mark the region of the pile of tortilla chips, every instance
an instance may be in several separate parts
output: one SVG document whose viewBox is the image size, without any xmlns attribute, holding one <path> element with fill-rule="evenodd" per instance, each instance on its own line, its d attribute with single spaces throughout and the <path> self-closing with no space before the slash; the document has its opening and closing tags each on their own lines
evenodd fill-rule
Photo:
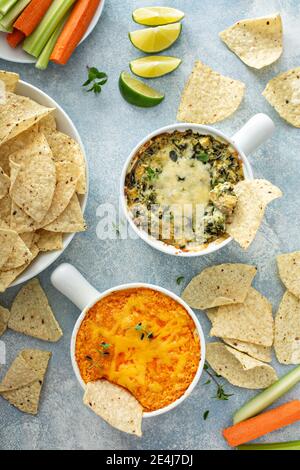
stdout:
<svg viewBox="0 0 300 470">
<path fill-rule="evenodd" d="M 43 350 L 22 350 L 12 364 L 1 383 L 0 384 L 0 395 L 11 404 L 23 412 L 36 415 L 38 411 L 40 396 L 51 353 Z"/>
<path fill-rule="evenodd" d="M 272 384 L 277 378 L 274 368 L 264 363 L 271 362 L 271 350 L 274 338 L 274 323 L 272 313 L 272 306 L 267 299 L 251 286 L 252 281 L 256 273 L 256 267 L 242 264 L 223 264 L 205 269 L 188 284 L 181 297 L 192 307 L 204 309 L 213 325 L 209 336 L 216 336 L 222 339 L 224 343 L 210 343 L 207 347 L 207 361 L 216 372 L 224 377 L 231 383 L 237 386 L 256 389 L 264 388 Z"/>
<path fill-rule="evenodd" d="M 300 252 L 295 252 L 284 254 L 277 256 L 277 261 L 280 278 L 287 289 L 283 297 L 275 318 L 275 334 L 274 347 L 278 361 L 283 364 L 300 364 Z"/>
<path fill-rule="evenodd" d="M 86 193 L 86 172 L 84 156 L 78 143 L 68 136 L 58 131 L 53 114 L 54 110 L 41 105 L 26 97 L 14 93 L 19 78 L 17 74 L 6 72 L 0 72 L 1 95 L 0 114 L 0 292 L 4 291 L 32 262 L 41 251 L 61 250 L 63 246 L 63 234 L 85 231 L 85 225 L 78 195 Z"/>
<path fill-rule="evenodd" d="M 24 286 L 21 289 L 14 300 L 10 311 L 0 306 L 0 336 L 5 332 L 7 328 L 23 334 L 37 338 L 45 341 L 56 342 L 62 337 L 63 333 L 48 302 L 47 298 L 37 279 L 33 279 Z"/>
</svg>

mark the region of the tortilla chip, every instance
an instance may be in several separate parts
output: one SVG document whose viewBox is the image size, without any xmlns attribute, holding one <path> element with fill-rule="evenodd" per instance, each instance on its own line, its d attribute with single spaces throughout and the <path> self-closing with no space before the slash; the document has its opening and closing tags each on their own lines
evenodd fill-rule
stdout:
<svg viewBox="0 0 300 470">
<path fill-rule="evenodd" d="M 30 251 L 31 251 L 31 255 L 32 257 L 30 261 L 23 265 L 18 268 L 7 271 L 0 271 L 0 293 L 5 291 L 15 280 L 24 270 L 26 270 L 29 265 L 37 256 L 39 252 L 38 247 L 34 244 L 33 244 Z"/>
<path fill-rule="evenodd" d="M 281 56 L 283 48 L 282 41 L 282 23 L 280 13 L 269 16 L 242 20 L 220 33 L 219 36 L 224 42 L 246 65 L 259 69 L 273 63 Z"/>
<path fill-rule="evenodd" d="M 10 315 L 10 311 L 0 305 L 0 337 L 2 336 L 5 331 L 6 331 Z"/>
<path fill-rule="evenodd" d="M 227 77 L 221 75 L 199 61 L 197 61 L 185 87 L 182 95 L 177 117 L 178 121 L 188 122 L 202 124 L 211 124 L 225 119 L 235 112 L 239 106 L 243 98 L 245 90 L 245 85 L 240 81 Z"/>
<path fill-rule="evenodd" d="M 9 190 L 10 184 L 10 179 L 4 172 L 0 166 L 0 199 L 1 199 L 7 195 Z"/>
<path fill-rule="evenodd" d="M 56 172 L 56 186 L 51 205 L 46 215 L 43 219 L 40 224 L 41 227 L 48 225 L 57 219 L 59 216 L 66 208 L 70 202 L 75 192 L 78 179 L 79 173 L 78 167 L 74 164 L 69 162 L 60 162 L 55 164 Z"/>
<path fill-rule="evenodd" d="M 0 165 L 6 174 L 10 176 L 10 166 L 9 157 L 14 153 L 24 148 L 33 143 L 34 140 L 38 131 L 38 125 L 35 125 L 18 135 L 14 138 L 5 143 L 0 146 Z"/>
<path fill-rule="evenodd" d="M 13 202 L 12 201 L 11 206 L 10 227 L 18 233 L 20 234 L 34 232 L 37 230 L 39 224 L 35 221 L 29 216 L 19 207 Z"/>
<path fill-rule="evenodd" d="M 16 407 L 21 411 L 31 414 L 36 415 L 38 411 L 41 391 L 51 354 L 50 352 L 38 350 L 22 350 L 21 356 L 32 371 L 36 374 L 37 378 L 35 381 L 28 385 L 18 388 L 14 390 L 2 393 L 2 397 L 9 401 L 12 405 Z"/>
<path fill-rule="evenodd" d="M 63 248 L 63 238 L 62 233 L 48 232 L 50 231 L 43 230 L 39 230 L 38 232 L 39 238 L 37 242 L 40 252 L 45 252 L 57 250 L 62 250 Z"/>
<path fill-rule="evenodd" d="M 270 81 L 268 83 L 262 94 L 275 109 L 282 118 L 292 125 L 298 128 L 300 127 L 300 67 L 297 67 L 281 74 L 275 77 Z"/>
<path fill-rule="evenodd" d="M 95 382 L 89 382 L 87 385 L 83 400 L 83 403 L 93 410 L 94 412 L 112 426 L 121 431 L 141 437 L 143 433 L 141 429 L 143 409 L 142 407 L 132 394 L 123 388 L 104 380 L 100 380 Z"/>
<path fill-rule="evenodd" d="M 77 193 L 81 194 L 85 194 L 87 189 L 86 174 L 86 167 L 85 158 L 83 154 L 79 144 L 75 140 L 63 133 L 58 131 L 53 131 L 53 129 L 44 129 L 45 134 L 53 154 L 54 159 L 57 163 L 66 162 L 66 161 L 74 164 L 78 167 L 79 173 L 76 189 Z"/>
<path fill-rule="evenodd" d="M 43 134 L 39 134 L 33 143 L 21 151 L 16 152 L 11 158 L 11 161 L 17 164 L 20 164 L 20 168 L 15 178 L 11 185 L 10 194 L 13 201 L 28 215 L 36 221 L 41 222 L 47 213 L 51 205 L 56 185 L 56 170 L 51 151 L 46 139 Z"/>
<path fill-rule="evenodd" d="M 300 299 L 300 251 L 278 255 L 277 258 L 277 263 L 280 277 L 283 283 L 288 290 L 298 298 Z"/>
<path fill-rule="evenodd" d="M 17 233 L 11 230 L 5 228 L 1 228 L 1 222 L 0 225 L 0 271 L 12 254 L 13 249 L 15 246 L 19 238 Z"/>
<path fill-rule="evenodd" d="M 67 233 L 82 232 L 86 229 L 84 220 L 78 198 L 76 194 L 74 194 L 69 203 L 67 207 L 61 214 L 57 219 L 50 224 L 43 227 L 45 230 L 54 232 Z"/>
<path fill-rule="evenodd" d="M 218 306 L 230 304 L 240 303 L 245 300 L 256 272 L 256 268 L 253 266 L 235 263 L 237 264 L 223 264 L 210 267 L 205 269 L 190 282 L 182 294 L 182 297 L 191 307 L 203 310 Z"/>
<path fill-rule="evenodd" d="M 271 385 L 278 379 L 275 371 L 271 366 L 266 364 L 221 343 L 216 342 L 207 344 L 206 360 L 215 372 L 228 380 L 232 384 L 239 387 L 251 389 L 259 389 L 266 388 Z"/>
<path fill-rule="evenodd" d="M 4 82 L 5 86 L 7 91 L 12 93 L 14 92 L 19 81 L 19 74 L 11 72 L 0 70 L 0 80 Z"/>
<path fill-rule="evenodd" d="M 13 248 L 7 260 L 1 267 L 1 271 L 7 271 L 18 268 L 31 260 L 32 256 L 31 252 L 23 241 L 19 236 L 12 235 L 15 241 Z M 9 227 L 2 221 L 0 221 L 0 228 L 5 230 L 9 230 Z"/>
<path fill-rule="evenodd" d="M 57 128 L 56 120 L 55 117 L 54 113 L 50 113 L 45 117 L 40 120 L 38 124 L 38 131 L 45 134 L 51 131 L 55 131 Z"/>
<path fill-rule="evenodd" d="M 247 249 L 254 239 L 263 219 L 266 207 L 271 201 L 282 196 L 281 190 L 266 180 L 258 179 L 260 180 L 244 180 L 238 183 L 234 188 L 235 193 L 238 198 L 238 202 L 233 215 L 231 223 L 227 225 L 226 231 L 242 248 Z"/>
<path fill-rule="evenodd" d="M 1 79 L 0 82 L 0 105 L 4 105 L 6 102 L 7 95 L 6 94 L 6 89 L 5 84 Z"/>
<path fill-rule="evenodd" d="M 275 335 L 274 346 L 276 355 L 279 362 L 283 364 L 300 364 L 300 299 L 296 297 L 290 292 L 287 291 L 284 295 L 280 304 L 278 312 L 275 318 Z"/>
<path fill-rule="evenodd" d="M 35 240 L 35 232 L 30 232 L 32 233 L 26 233 L 20 234 L 20 237 L 29 249 L 30 249 L 32 245 L 35 242 L 33 241 L 38 241 L 38 237 L 37 236 L 37 240 Z"/>
<path fill-rule="evenodd" d="M 33 279 L 21 289 L 15 299 L 11 308 L 11 314 L 8 326 L 12 330 L 31 336 L 47 341 L 55 342 L 59 340 L 63 334 L 49 305 L 48 300 L 44 292 L 39 283 L 38 279 Z"/>
<path fill-rule="evenodd" d="M 272 346 L 273 342 L 273 326 L 272 307 L 271 303 L 254 288 L 250 287 L 249 291 L 244 303 L 232 305 L 224 305 L 218 308 L 217 312 L 212 315 L 212 328 L 210 332 L 210 336 L 215 336 L 233 339 L 268 347 Z"/>
<path fill-rule="evenodd" d="M 8 195 L 1 199 L 0 200 L 0 224 L 1 222 L 1 221 L 6 223 L 9 227 L 10 225 L 11 205 L 11 199 L 9 194 L 6 194 Z"/>
<path fill-rule="evenodd" d="M 28 364 L 24 358 L 21 353 L 20 353 L 13 362 L 5 376 L 0 385 L 0 393 L 17 389 L 30 384 L 39 379 L 36 373 Z"/>
<path fill-rule="evenodd" d="M 35 124 L 42 118 L 49 114 L 53 110 L 37 103 L 26 97 L 13 94 L 14 93 L 7 93 L 7 100 L 5 104 L 0 106 L 0 144 L 1 144 L 15 137 L 28 129 Z"/>
<path fill-rule="evenodd" d="M 260 361 L 269 363 L 272 359 L 271 351 L 272 351 L 271 347 L 267 347 L 254 344 L 240 341 L 235 339 L 222 338 L 224 342 L 233 348 L 250 356 Z"/>
</svg>

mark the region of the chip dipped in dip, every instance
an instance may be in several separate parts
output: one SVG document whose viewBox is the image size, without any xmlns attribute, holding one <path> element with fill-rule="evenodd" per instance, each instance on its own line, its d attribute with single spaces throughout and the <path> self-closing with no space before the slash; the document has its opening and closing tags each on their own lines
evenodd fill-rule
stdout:
<svg viewBox="0 0 300 470">
<path fill-rule="evenodd" d="M 86 383 L 101 379 L 105 379 L 126 389 L 139 401 L 145 412 L 155 411 L 171 404 L 181 397 L 191 384 L 198 370 L 201 354 L 200 343 L 195 324 L 185 308 L 175 300 L 160 292 L 150 288 L 138 287 L 113 292 L 98 301 L 86 314 L 77 333 L 76 344 L 76 359 L 82 379 Z"/>
</svg>

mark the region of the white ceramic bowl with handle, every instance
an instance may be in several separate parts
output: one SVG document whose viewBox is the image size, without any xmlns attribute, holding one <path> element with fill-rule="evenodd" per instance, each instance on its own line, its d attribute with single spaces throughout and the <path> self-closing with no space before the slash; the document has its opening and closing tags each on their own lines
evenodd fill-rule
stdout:
<svg viewBox="0 0 300 470">
<path fill-rule="evenodd" d="M 32 56 L 26 53 L 20 46 L 15 49 L 11 48 L 8 44 L 6 40 L 6 33 L 0 32 L 0 58 L 11 62 L 22 63 L 33 63 L 37 60 Z M 81 44 L 92 32 L 98 22 L 100 18 L 105 4 L 105 0 L 101 0 L 97 10 L 85 34 L 80 43 Z"/>
<path fill-rule="evenodd" d="M 88 183 L 89 179 L 88 172 L 88 166 L 84 147 L 79 134 L 75 126 L 70 118 L 64 110 L 51 98 L 41 90 L 23 81 L 20 81 L 17 86 L 16 93 L 30 98 L 40 104 L 52 108 L 56 108 L 54 113 L 57 123 L 58 130 L 73 138 L 80 146 L 85 158 L 86 166 L 87 190 L 86 194 L 79 197 L 82 210 L 84 213 L 86 207 L 88 196 Z M 51 265 L 63 252 L 68 246 L 76 234 L 66 234 L 63 238 L 63 250 L 40 253 L 32 263 L 15 281 L 10 287 L 16 286 L 29 280 L 39 274 Z"/>
<path fill-rule="evenodd" d="M 91 286 L 78 270 L 73 266 L 67 263 L 63 263 L 51 274 L 51 281 L 55 288 L 57 289 L 77 306 L 81 312 L 74 327 L 71 340 L 71 350 L 70 350 L 73 369 L 78 380 L 84 390 L 86 386 L 81 376 L 79 368 L 77 364 L 75 354 L 76 340 L 79 329 L 88 311 L 99 301 L 113 292 L 135 288 L 148 288 L 162 293 L 171 298 L 183 306 L 188 314 L 192 319 L 199 337 L 201 349 L 201 357 L 199 363 L 198 368 L 193 380 L 183 395 L 178 399 L 169 405 L 160 409 L 150 412 L 144 412 L 142 417 L 152 417 L 160 415 L 175 408 L 187 398 L 192 392 L 196 386 L 201 376 L 205 361 L 205 340 L 202 328 L 195 314 L 192 310 L 180 297 L 168 290 L 158 286 L 144 283 L 135 283 L 120 285 L 107 290 L 101 293 Z"/>
<path fill-rule="evenodd" d="M 190 257 L 207 255 L 222 248 L 232 241 L 231 237 L 221 240 L 217 240 L 211 243 L 205 248 L 201 248 L 198 250 L 194 248 L 190 251 L 184 251 L 156 239 L 136 226 L 128 209 L 125 191 L 125 182 L 129 167 L 133 159 L 141 147 L 145 145 L 148 141 L 157 136 L 166 133 L 172 133 L 175 131 L 179 131 L 183 132 L 187 130 L 223 139 L 233 146 L 238 153 L 243 165 L 245 179 L 253 179 L 253 173 L 247 157 L 272 135 L 275 127 L 273 121 L 266 114 L 260 113 L 255 115 L 236 133 L 230 138 L 222 132 L 210 126 L 200 125 L 190 123 L 176 124 L 170 125 L 156 130 L 143 139 L 132 151 L 127 159 L 123 168 L 120 185 L 120 194 L 121 206 L 130 226 L 137 235 L 152 247 L 162 252 L 173 255 L 185 257 Z"/>
</svg>

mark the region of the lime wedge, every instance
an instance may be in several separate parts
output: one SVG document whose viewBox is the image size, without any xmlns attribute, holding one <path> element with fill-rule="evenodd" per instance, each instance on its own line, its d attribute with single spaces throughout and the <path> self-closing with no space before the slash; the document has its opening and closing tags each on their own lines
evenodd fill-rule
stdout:
<svg viewBox="0 0 300 470">
<path fill-rule="evenodd" d="M 132 16 L 134 21 L 142 25 L 151 26 L 156 26 L 169 24 L 174 23 L 181 21 L 184 17 L 184 13 L 178 9 L 166 7 L 146 7 L 144 8 L 139 8 L 134 11 Z"/>
<path fill-rule="evenodd" d="M 164 98 L 164 95 L 155 90 L 144 83 L 136 79 L 126 72 L 122 72 L 119 79 L 119 85 L 120 91 L 124 99 L 130 103 L 137 106 L 144 107 L 150 107 L 158 105 Z"/>
<path fill-rule="evenodd" d="M 155 53 L 160 52 L 170 47 L 178 38 L 181 32 L 182 27 L 181 23 L 177 23 L 164 26 L 160 26 L 153 28 L 149 28 L 137 30 L 129 33 L 129 37 L 133 45 L 140 50 L 147 53 Z"/>
<path fill-rule="evenodd" d="M 172 72 L 181 64 L 181 60 L 175 57 L 163 56 L 147 56 L 131 61 L 129 65 L 131 70 L 134 74 L 143 78 L 157 78 Z"/>
</svg>

